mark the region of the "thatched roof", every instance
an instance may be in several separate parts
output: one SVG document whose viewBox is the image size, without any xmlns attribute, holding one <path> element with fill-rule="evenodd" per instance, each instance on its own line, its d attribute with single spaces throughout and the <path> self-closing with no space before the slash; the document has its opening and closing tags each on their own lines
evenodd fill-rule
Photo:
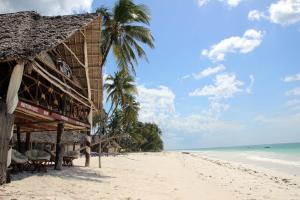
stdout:
<svg viewBox="0 0 300 200">
<path fill-rule="evenodd" d="M 30 140 L 35 143 L 43 143 L 56 144 L 56 133 L 54 132 L 44 132 L 40 133 L 36 132 L 35 133 L 31 133 Z M 69 144 L 78 143 L 83 144 L 86 140 L 86 136 L 83 134 L 74 133 L 70 132 L 65 132 L 62 136 L 62 143 L 65 144 Z M 21 141 L 24 142 L 25 142 L 26 138 L 26 134 L 21 134 Z M 15 133 L 14 136 L 14 141 L 17 141 L 17 137 Z"/>
<path fill-rule="evenodd" d="M 85 26 L 98 16 L 94 14 L 88 14 L 74 15 L 50 17 L 48 16 L 42 16 L 33 11 L 24 11 L 26 12 L 21 12 L 5 14 L 0 14 L 0 60 L 25 59 L 34 59 L 35 55 L 45 50 L 55 47 L 76 32 L 81 27 Z"/>
<path fill-rule="evenodd" d="M 111 147 L 119 149 L 122 147 L 115 141 L 112 141 L 110 142 L 109 142 L 107 146 L 109 148 Z"/>
<path fill-rule="evenodd" d="M 101 17 L 96 14 L 86 14 L 59 16 L 52 17 L 46 16 L 42 16 L 35 12 L 31 11 L 24 11 L 26 12 L 21 12 L 5 14 L 0 14 L 0 62 L 19 59 L 32 60 L 40 54 L 57 47 L 63 52 L 64 59 L 71 67 L 73 72 L 77 77 L 83 88 L 87 91 L 89 87 L 87 83 L 89 81 L 92 100 L 96 108 L 98 108 L 102 99 L 102 93 L 99 89 L 101 79 L 99 66 L 101 59 L 100 47 L 101 27 Z M 89 72 L 88 73 L 89 77 L 85 77 L 85 70 L 75 58 L 67 51 L 62 43 L 66 43 L 76 55 L 81 63 L 85 63 L 84 50 L 84 46 L 83 44 L 86 39 L 87 43 L 88 63 Z"/>
</svg>

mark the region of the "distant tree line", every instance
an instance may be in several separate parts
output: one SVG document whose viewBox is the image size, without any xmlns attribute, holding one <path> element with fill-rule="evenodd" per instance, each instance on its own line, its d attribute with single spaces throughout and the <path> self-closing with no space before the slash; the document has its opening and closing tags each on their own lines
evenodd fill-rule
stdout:
<svg viewBox="0 0 300 200">
<path fill-rule="evenodd" d="M 113 76 L 111 75 L 107 77 L 104 87 L 108 94 L 107 101 L 111 103 L 110 109 L 106 112 L 104 111 L 94 117 L 94 125 L 99 128 L 98 134 L 105 138 L 113 138 L 126 152 L 136 152 L 140 151 L 155 152 L 162 151 L 163 149 L 162 133 L 159 127 L 154 123 L 146 123 L 138 121 L 138 114 L 140 107 L 139 103 L 136 100 L 137 90 L 132 76 L 123 72 L 116 72 Z"/>
</svg>

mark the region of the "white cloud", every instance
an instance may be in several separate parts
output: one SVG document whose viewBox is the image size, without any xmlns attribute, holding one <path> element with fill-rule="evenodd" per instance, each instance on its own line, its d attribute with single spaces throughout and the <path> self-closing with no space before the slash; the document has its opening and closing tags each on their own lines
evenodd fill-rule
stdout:
<svg viewBox="0 0 300 200">
<path fill-rule="evenodd" d="M 218 0 L 218 1 L 226 3 L 229 7 L 236 7 L 240 4 L 242 0 Z M 201 7 L 205 5 L 211 1 L 212 0 L 198 0 L 198 5 Z"/>
<path fill-rule="evenodd" d="M 209 115 L 215 116 L 219 116 L 222 112 L 227 111 L 230 107 L 230 105 L 225 103 L 221 103 L 219 99 L 215 99 L 214 98 L 210 99 L 210 101 L 209 109 L 206 113 Z"/>
<path fill-rule="evenodd" d="M 254 85 L 255 80 L 254 75 L 250 75 L 249 77 L 250 79 L 250 83 L 248 87 L 247 86 L 246 91 L 249 95 L 250 94 L 252 93 L 252 89 Z"/>
<path fill-rule="evenodd" d="M 215 67 L 209 67 L 206 69 L 205 69 L 202 71 L 196 74 L 195 72 L 193 75 L 193 77 L 196 79 L 201 79 L 207 77 L 211 75 L 216 74 L 220 72 L 225 70 L 226 69 L 224 65 L 220 64 L 222 65 L 219 65 Z"/>
<path fill-rule="evenodd" d="M 294 100 L 290 100 L 286 102 L 285 106 L 293 110 L 300 110 L 300 100 L 296 99 L 292 99 Z"/>
<path fill-rule="evenodd" d="M 41 14 L 44 15 L 64 15 L 76 13 L 90 12 L 91 10 L 93 0 L 25 0 L 27 1 L 21 0 L 0 0 L 0 13 L 5 13 L 21 11 L 36 11 Z"/>
<path fill-rule="evenodd" d="M 218 65 L 214 67 L 209 67 L 203 70 L 198 73 L 194 73 L 191 75 L 186 75 L 180 78 L 183 80 L 186 79 L 193 77 L 195 79 L 200 79 L 216 74 L 225 70 L 227 68 L 223 65 L 222 64 Z"/>
<path fill-rule="evenodd" d="M 270 21 L 274 23 L 284 25 L 288 25 L 296 23 L 300 21 L 300 0 L 280 0 L 275 3 L 271 4 L 270 8 L 269 6 Z"/>
<path fill-rule="evenodd" d="M 239 5 L 239 3 L 243 0 L 227 0 L 227 4 L 232 7 L 235 7 Z"/>
<path fill-rule="evenodd" d="M 182 77 L 181 76 L 181 80 L 183 80 L 187 79 L 191 77 L 190 75 L 186 75 Z"/>
<path fill-rule="evenodd" d="M 201 7 L 207 4 L 210 0 L 198 0 L 198 5 Z"/>
<path fill-rule="evenodd" d="M 295 88 L 286 92 L 286 95 L 289 96 L 299 96 L 300 94 L 300 87 L 296 88 Z"/>
<path fill-rule="evenodd" d="M 240 129 L 241 125 L 237 123 L 228 121 L 223 121 L 218 118 L 218 116 L 215 116 L 210 113 L 204 111 L 200 113 L 196 114 L 190 114 L 186 116 L 183 116 L 176 111 L 175 106 L 175 95 L 172 90 L 165 86 L 161 86 L 156 88 L 147 88 L 144 86 L 138 86 L 138 100 L 141 105 L 141 109 L 139 113 L 139 120 L 146 122 L 154 122 L 158 124 L 163 130 L 164 134 L 171 138 L 175 135 L 191 134 L 214 133 L 222 133 L 235 131 Z M 224 104 L 217 104 L 217 103 L 213 105 L 216 112 L 219 110 L 224 110 L 228 108 L 228 106 Z"/>
<path fill-rule="evenodd" d="M 291 129 L 296 132 L 298 133 L 298 131 L 300 127 L 300 113 L 296 113 L 296 114 L 287 115 L 273 116 L 268 116 L 260 115 L 256 117 L 255 116 L 255 121 L 265 125 L 269 125 L 271 130 L 284 130 L 285 132 L 289 132 Z M 282 134 L 282 133 L 283 132 L 279 133 Z"/>
<path fill-rule="evenodd" d="M 138 96 L 137 100 L 140 104 L 141 108 L 139 115 L 141 121 L 148 121 L 152 122 L 152 121 L 156 122 L 158 120 L 164 120 L 166 116 L 170 115 L 175 113 L 175 107 L 174 103 L 175 95 L 172 90 L 165 86 L 160 86 L 157 88 L 147 88 L 143 86 L 139 86 L 137 87 L 138 91 Z"/>
<path fill-rule="evenodd" d="M 248 17 L 249 20 L 259 20 L 262 18 L 266 19 L 273 23 L 282 25 L 283 26 L 294 24 L 300 21 L 300 0 L 279 0 L 276 2 L 271 4 L 268 9 L 265 13 L 257 10 L 253 10 L 249 12 Z"/>
<path fill-rule="evenodd" d="M 266 18 L 266 17 L 263 12 L 256 10 L 251 10 L 248 14 L 248 19 L 252 21 L 256 21 L 254 20 L 258 21 L 262 18 Z"/>
<path fill-rule="evenodd" d="M 295 74 L 295 75 L 288 76 L 284 78 L 283 79 L 284 82 L 287 82 L 300 81 L 300 72 L 299 74 Z"/>
<path fill-rule="evenodd" d="M 210 134 L 227 133 L 236 132 L 242 129 L 242 125 L 238 123 L 231 121 L 223 121 L 219 119 L 211 118 L 205 115 L 198 114 L 196 115 L 189 115 L 184 117 L 179 115 L 169 119 L 165 125 L 167 129 L 173 132 L 179 132 L 182 134 L 195 134 L 212 133 Z"/>
<path fill-rule="evenodd" d="M 228 38 L 225 39 L 216 44 L 212 45 L 209 50 L 205 48 L 202 52 L 202 55 L 205 56 L 214 61 L 223 61 L 225 58 L 226 54 L 231 53 L 241 53 L 245 54 L 250 52 L 252 51 L 261 44 L 263 37 L 263 33 L 254 29 L 250 29 L 246 31 L 242 37 L 235 36 Z"/>
<path fill-rule="evenodd" d="M 217 75 L 214 81 L 214 85 L 209 85 L 205 86 L 202 88 L 197 89 L 189 94 L 189 96 L 206 96 L 215 98 L 220 99 L 225 99 L 232 98 L 235 94 L 235 93 L 243 91 L 240 87 L 244 85 L 244 83 L 236 79 L 236 76 L 233 74 L 220 74 L 222 75 Z"/>
</svg>

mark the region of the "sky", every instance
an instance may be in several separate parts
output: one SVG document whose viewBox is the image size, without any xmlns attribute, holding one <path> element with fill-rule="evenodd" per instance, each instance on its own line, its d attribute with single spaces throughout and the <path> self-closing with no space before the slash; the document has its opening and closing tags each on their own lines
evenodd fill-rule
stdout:
<svg viewBox="0 0 300 200">
<path fill-rule="evenodd" d="M 155 49 L 145 48 L 150 62 L 141 60 L 136 70 L 137 74 L 138 100 L 141 104 L 139 119 L 145 122 L 156 122 L 162 130 L 165 149 L 187 149 L 209 147 L 296 142 L 300 142 L 300 4 L 300 0 L 150 0 L 137 0 L 134 2 L 145 4 L 150 8 L 152 21 L 150 26 L 155 40 Z M 0 13 L 13 12 L 21 10 L 35 10 L 44 15 L 58 15 L 91 12 L 102 5 L 112 7 L 115 1 L 109 0 L 29 0 L 25 1 L 17 0 L 0 0 Z M 113 58 L 111 54 L 105 68 L 105 74 L 111 74 L 117 69 Z"/>
</svg>

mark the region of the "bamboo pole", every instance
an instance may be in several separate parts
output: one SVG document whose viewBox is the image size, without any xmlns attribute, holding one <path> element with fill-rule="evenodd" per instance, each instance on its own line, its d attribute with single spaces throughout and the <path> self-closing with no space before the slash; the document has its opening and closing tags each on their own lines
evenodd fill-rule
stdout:
<svg viewBox="0 0 300 200">
<path fill-rule="evenodd" d="M 68 45 L 63 42 L 62 43 L 66 49 L 70 52 L 79 64 L 84 68 L 85 68 L 85 66 L 79 59 L 75 53 L 70 49 Z"/>
<path fill-rule="evenodd" d="M 91 92 L 90 81 L 89 77 L 88 64 L 88 58 L 87 45 L 86 36 L 84 39 L 84 50 L 85 66 L 85 71 L 87 83 L 88 97 L 88 98 L 91 102 Z M 84 30 L 84 33 L 86 33 L 86 30 Z"/>
</svg>

